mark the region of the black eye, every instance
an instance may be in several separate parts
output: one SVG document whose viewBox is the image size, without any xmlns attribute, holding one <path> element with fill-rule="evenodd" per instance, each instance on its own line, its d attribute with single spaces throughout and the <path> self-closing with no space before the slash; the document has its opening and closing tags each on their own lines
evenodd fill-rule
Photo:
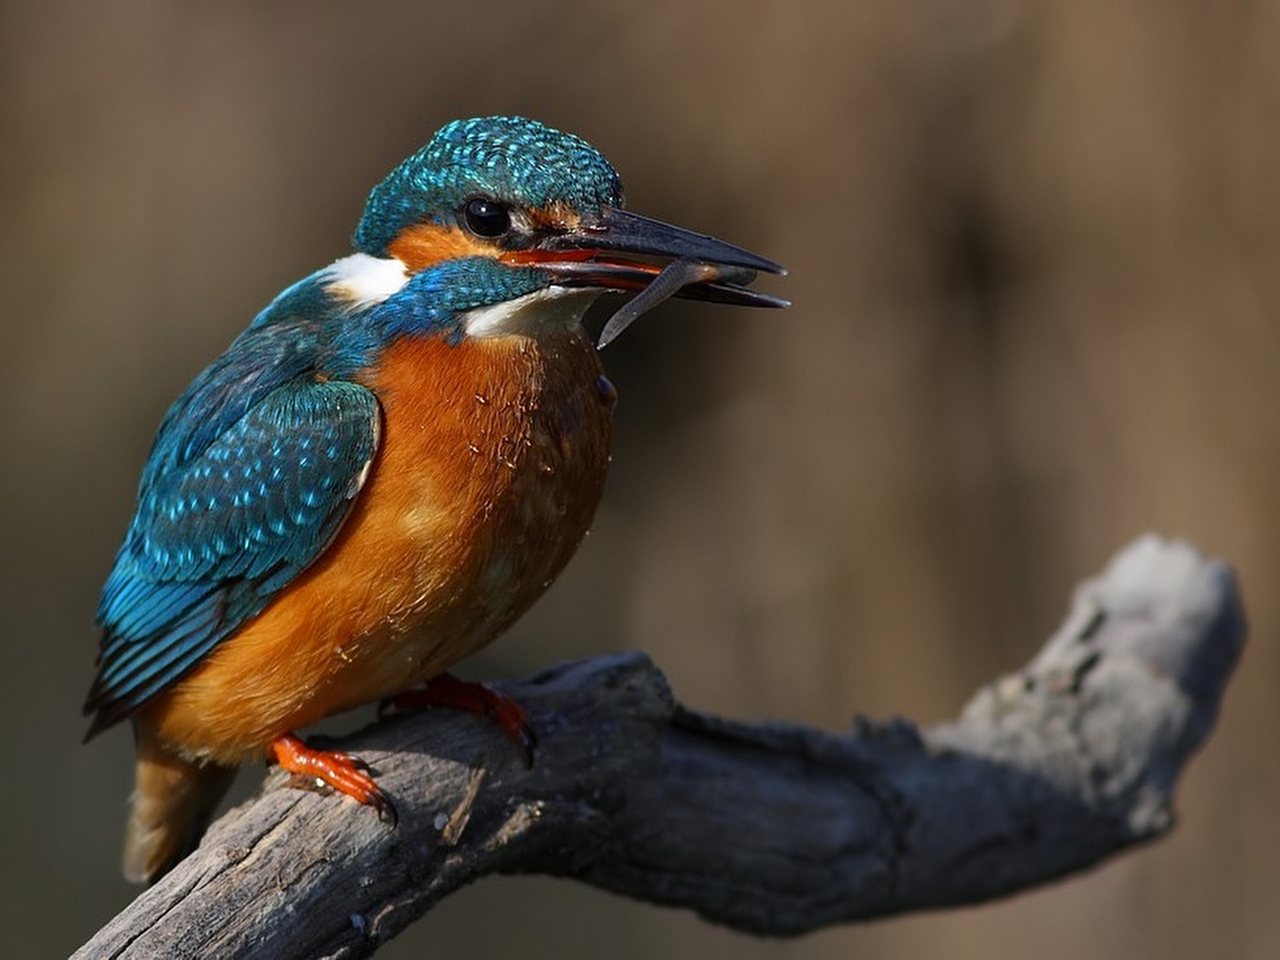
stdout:
<svg viewBox="0 0 1280 960">
<path fill-rule="evenodd" d="M 501 237 L 509 231 L 511 224 L 509 211 L 504 205 L 494 200 L 479 197 L 469 200 L 463 211 L 463 217 L 466 227 L 473 233 L 480 237 L 493 238 Z"/>
</svg>

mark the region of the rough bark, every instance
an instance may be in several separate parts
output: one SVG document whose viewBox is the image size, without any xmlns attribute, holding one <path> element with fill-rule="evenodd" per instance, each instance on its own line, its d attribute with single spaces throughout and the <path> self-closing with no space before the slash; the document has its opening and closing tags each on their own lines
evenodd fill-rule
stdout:
<svg viewBox="0 0 1280 960">
<path fill-rule="evenodd" d="M 1223 691 L 1241 650 L 1246 630 L 1232 572 L 1184 544 L 1145 537 L 1124 549 L 1100 576 L 1081 585 L 1064 623 L 1029 666 L 982 689 L 955 721 L 921 732 L 907 721 L 859 722 L 843 736 L 782 723 L 748 725 L 700 714 L 676 704 L 662 675 L 642 653 L 565 664 L 502 688 L 526 706 L 541 739 L 532 770 L 492 725 L 445 710 L 388 719 L 343 740 L 342 747 L 367 758 L 400 811 L 394 829 L 346 799 L 288 787 L 280 773 L 270 775 L 263 793 L 216 822 L 197 851 L 109 923 L 76 955 L 84 957 L 346 957 L 367 955 L 460 886 L 495 872 L 556 873 L 636 898 L 687 907 L 711 920 L 749 931 L 786 935 L 851 920 L 990 899 L 1077 871 L 1170 829 L 1173 789 L 1188 758 L 1212 730 Z"/>
</svg>

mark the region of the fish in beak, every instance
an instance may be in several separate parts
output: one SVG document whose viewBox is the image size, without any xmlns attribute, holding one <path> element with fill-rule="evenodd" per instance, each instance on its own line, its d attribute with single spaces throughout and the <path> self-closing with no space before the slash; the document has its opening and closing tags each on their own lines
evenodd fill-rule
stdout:
<svg viewBox="0 0 1280 960">
<path fill-rule="evenodd" d="M 598 216 L 582 221 L 571 229 L 549 235 L 535 246 L 508 254 L 509 261 L 534 265 L 552 275 L 556 284 L 569 287 L 595 287 L 624 292 L 638 292 L 605 323 L 596 347 L 606 346 L 638 317 L 671 296 L 744 306 L 780 308 L 789 306 L 789 302 L 749 288 L 759 271 L 785 275 L 785 268 L 771 260 L 715 238 L 613 207 L 602 207 Z"/>
</svg>

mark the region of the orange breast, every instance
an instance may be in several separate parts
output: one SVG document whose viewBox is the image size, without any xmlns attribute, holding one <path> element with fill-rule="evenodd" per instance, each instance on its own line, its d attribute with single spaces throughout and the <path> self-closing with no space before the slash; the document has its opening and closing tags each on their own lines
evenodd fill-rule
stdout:
<svg viewBox="0 0 1280 960">
<path fill-rule="evenodd" d="M 587 530 L 602 492 L 608 457 L 612 399 L 593 348 L 580 329 L 538 335 L 468 339 L 453 347 L 443 340 L 406 338 L 389 347 L 378 367 L 364 378 L 383 404 L 383 438 L 371 474 L 346 523 L 329 549 L 256 618 L 214 650 L 198 668 L 141 712 L 138 720 L 185 756 L 235 762 L 262 750 L 274 737 L 331 713 L 393 694 L 446 669 L 493 639 L 537 598 L 566 564 Z"/>
</svg>

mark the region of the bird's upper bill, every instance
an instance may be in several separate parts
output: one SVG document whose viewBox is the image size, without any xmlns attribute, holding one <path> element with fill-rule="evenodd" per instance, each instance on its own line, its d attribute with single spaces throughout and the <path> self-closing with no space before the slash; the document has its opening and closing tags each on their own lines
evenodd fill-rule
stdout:
<svg viewBox="0 0 1280 960">
<path fill-rule="evenodd" d="M 606 205 L 594 216 L 580 220 L 573 228 L 547 237 L 535 246 L 505 251 L 498 259 L 509 264 L 534 266 L 552 275 L 557 286 L 595 287 L 638 294 L 608 320 L 598 344 L 603 347 L 640 315 L 671 296 L 739 305 L 776 308 L 789 306 L 789 302 L 749 288 L 759 270 L 784 275 L 785 269 L 775 262 L 724 241 Z"/>
</svg>

